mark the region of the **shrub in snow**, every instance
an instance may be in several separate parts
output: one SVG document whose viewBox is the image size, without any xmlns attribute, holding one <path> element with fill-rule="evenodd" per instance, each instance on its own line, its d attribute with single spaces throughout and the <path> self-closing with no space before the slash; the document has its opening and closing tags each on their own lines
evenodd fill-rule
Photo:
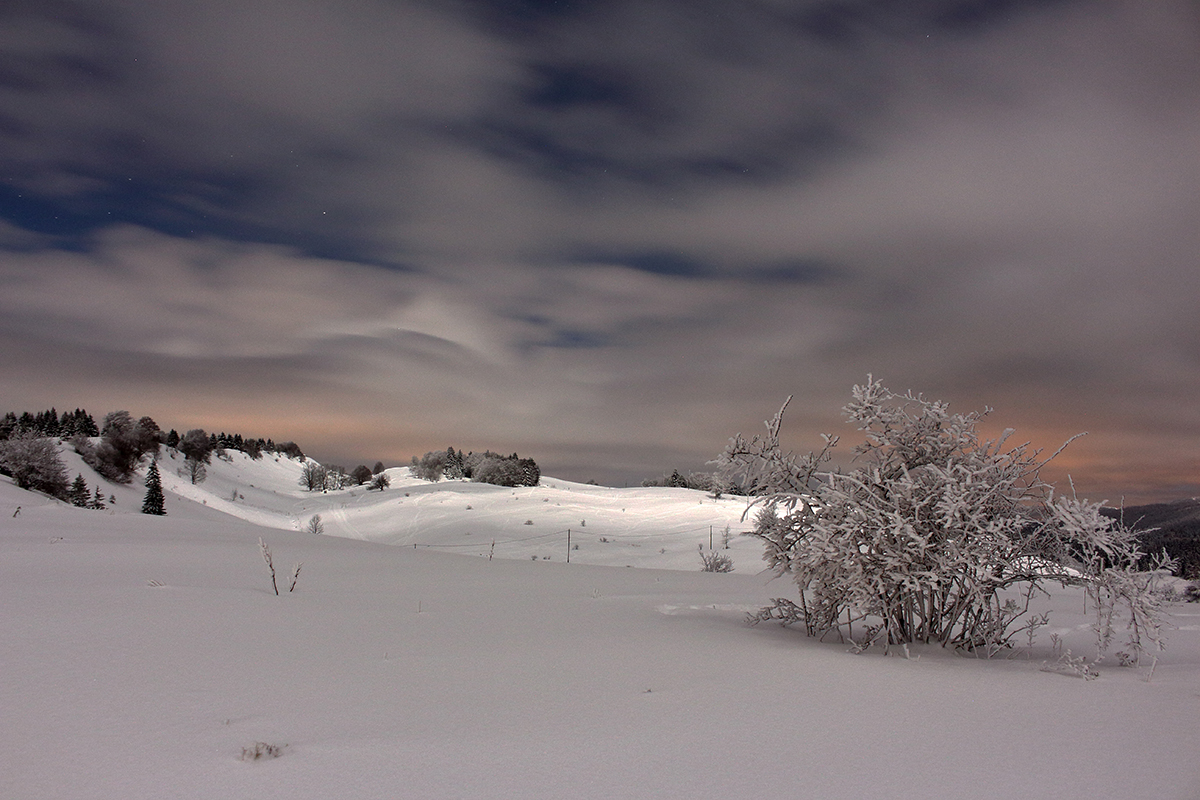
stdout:
<svg viewBox="0 0 1200 800">
<path fill-rule="evenodd" d="M 11 476 L 18 488 L 36 490 L 61 499 L 67 498 L 69 480 L 66 468 L 59 456 L 55 441 L 46 437 L 41 437 L 30 430 L 0 441 L 0 471 Z"/>
<path fill-rule="evenodd" d="M 718 551 L 703 551 L 703 545 L 699 545 L 699 553 L 702 563 L 701 571 L 705 572 L 726 573 L 733 571 L 733 563 L 730 557 Z"/>
<path fill-rule="evenodd" d="M 1148 576 L 1135 568 L 1142 555 L 1134 532 L 1099 513 L 1102 506 L 1055 494 L 1038 476 L 1047 461 L 1025 444 L 1005 449 L 1011 429 L 995 441 L 980 441 L 975 428 L 984 413 L 949 414 L 946 404 L 891 392 L 870 379 L 865 386 L 856 386 L 844 413 L 866 436 L 856 450 L 858 467 L 846 472 L 821 470 L 838 438 L 825 435 L 822 451 L 801 456 L 783 451 L 778 437 L 786 404 L 767 425 L 767 435 L 750 440 L 734 437 L 721 459 L 723 471 L 752 481 L 760 508 L 752 534 L 765 543 L 765 560 L 780 573 L 791 574 L 801 591 L 797 602 L 780 598 L 754 618 L 803 623 L 811 636 L 849 635 L 859 626 L 861 646 L 932 642 L 990 655 L 1032 624 L 1027 615 L 1030 598 L 1053 584 L 1084 586 L 1095 616 L 1098 656 L 1109 648 L 1118 618 L 1126 620 L 1129 636 L 1125 646 L 1137 661 L 1147 648 L 1162 648 L 1162 609 Z"/>
<path fill-rule="evenodd" d="M 390 485 L 390 479 L 386 473 L 379 472 L 370 479 L 368 490 L 378 490 L 381 492 Z"/>
<path fill-rule="evenodd" d="M 273 565 L 272 557 L 268 546 L 261 537 L 259 539 L 260 553 L 268 568 L 272 583 L 274 593 L 277 597 L 279 593 L 276 578 L 276 574 Z"/>
<path fill-rule="evenodd" d="M 268 546 L 260 536 L 259 541 L 260 553 L 268 568 L 272 583 L 272 587 L 275 595 L 279 597 L 279 592 L 275 570 L 273 564 L 273 559 Z M 289 592 L 293 592 L 295 588 L 303 563 L 301 562 L 293 565 L 290 580 Z M 319 515 L 314 518 L 319 520 Z"/>
<path fill-rule="evenodd" d="M 306 532 L 312 534 L 322 534 L 324 530 L 322 519 L 320 514 L 315 514 L 310 519 L 305 529 Z"/>
<path fill-rule="evenodd" d="M 280 757 L 283 753 L 283 746 L 274 745 L 260 741 L 253 744 L 242 749 L 241 761 L 256 761 Z"/>
</svg>

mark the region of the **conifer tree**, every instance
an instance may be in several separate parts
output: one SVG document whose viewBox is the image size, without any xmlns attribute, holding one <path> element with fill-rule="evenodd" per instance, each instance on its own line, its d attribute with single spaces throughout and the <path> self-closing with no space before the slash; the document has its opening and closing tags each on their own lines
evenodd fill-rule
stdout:
<svg viewBox="0 0 1200 800">
<path fill-rule="evenodd" d="M 98 484 L 95 488 L 95 492 L 88 507 L 95 510 L 105 510 L 106 505 L 99 486 Z"/>
<path fill-rule="evenodd" d="M 149 469 L 145 485 L 147 489 L 141 509 L 142 513 L 166 516 L 164 497 L 162 489 L 161 479 L 156 460 L 153 460 Z"/>
<path fill-rule="evenodd" d="M 68 491 L 68 497 L 72 505 L 83 508 L 87 506 L 90 499 L 90 493 L 85 480 L 81 474 L 77 474 Z"/>
</svg>

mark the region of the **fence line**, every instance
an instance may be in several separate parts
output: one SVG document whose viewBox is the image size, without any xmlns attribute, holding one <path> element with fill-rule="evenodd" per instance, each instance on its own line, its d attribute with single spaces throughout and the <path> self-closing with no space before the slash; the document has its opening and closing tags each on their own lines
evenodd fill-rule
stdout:
<svg viewBox="0 0 1200 800">
<path fill-rule="evenodd" d="M 532 536 L 505 540 L 495 539 L 482 545 L 479 541 L 468 543 L 443 544 L 429 543 L 411 543 L 415 550 L 420 547 L 431 548 L 477 548 L 484 546 L 493 548 L 497 545 L 503 545 L 526 542 L 558 536 L 568 536 L 568 541 L 573 533 L 577 536 L 581 532 L 586 530 L 588 534 L 592 534 L 594 530 L 585 528 L 580 529 L 570 528 Z M 708 531 L 710 535 L 710 547 L 712 533 L 718 526 L 711 525 L 658 534 L 659 537 L 691 535 L 700 532 Z M 601 534 L 601 538 L 609 536 L 618 536 L 622 534 Z M 733 532 L 731 528 L 730 535 L 742 535 L 742 531 Z"/>
</svg>

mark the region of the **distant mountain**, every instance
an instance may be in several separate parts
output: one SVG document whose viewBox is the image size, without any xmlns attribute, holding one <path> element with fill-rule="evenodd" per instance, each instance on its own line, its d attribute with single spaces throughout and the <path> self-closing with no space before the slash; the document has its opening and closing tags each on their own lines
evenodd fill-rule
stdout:
<svg viewBox="0 0 1200 800">
<path fill-rule="evenodd" d="M 1126 507 L 1122 509 L 1108 508 L 1103 510 L 1104 514 L 1114 519 L 1123 518 L 1126 524 L 1135 530 L 1142 531 L 1141 537 L 1144 549 L 1149 553 L 1156 553 L 1163 549 L 1179 561 L 1178 575 L 1189 578 L 1200 577 L 1200 499 L 1194 498 L 1175 502 Z"/>
</svg>

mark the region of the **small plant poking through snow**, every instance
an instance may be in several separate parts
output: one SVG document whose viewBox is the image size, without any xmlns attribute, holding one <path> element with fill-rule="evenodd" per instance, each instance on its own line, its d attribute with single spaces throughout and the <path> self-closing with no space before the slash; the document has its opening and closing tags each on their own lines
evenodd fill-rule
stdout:
<svg viewBox="0 0 1200 800">
<path fill-rule="evenodd" d="M 310 534 L 322 534 L 324 530 L 322 519 L 320 514 L 314 514 L 307 524 L 305 531 Z"/>
<path fill-rule="evenodd" d="M 257 761 L 277 758 L 283 755 L 283 749 L 287 745 L 279 746 L 260 741 L 246 747 L 243 747 L 240 761 Z"/>
<path fill-rule="evenodd" d="M 268 546 L 260 536 L 259 540 L 260 552 L 265 562 L 268 567 L 275 595 L 278 596 L 279 592 L 276 580 L 276 574 L 274 569 L 271 555 Z"/>
<path fill-rule="evenodd" d="M 704 551 L 703 545 L 698 545 L 699 553 L 702 563 L 701 572 L 727 573 L 733 571 L 733 562 L 730 557 L 718 551 Z"/>
</svg>

